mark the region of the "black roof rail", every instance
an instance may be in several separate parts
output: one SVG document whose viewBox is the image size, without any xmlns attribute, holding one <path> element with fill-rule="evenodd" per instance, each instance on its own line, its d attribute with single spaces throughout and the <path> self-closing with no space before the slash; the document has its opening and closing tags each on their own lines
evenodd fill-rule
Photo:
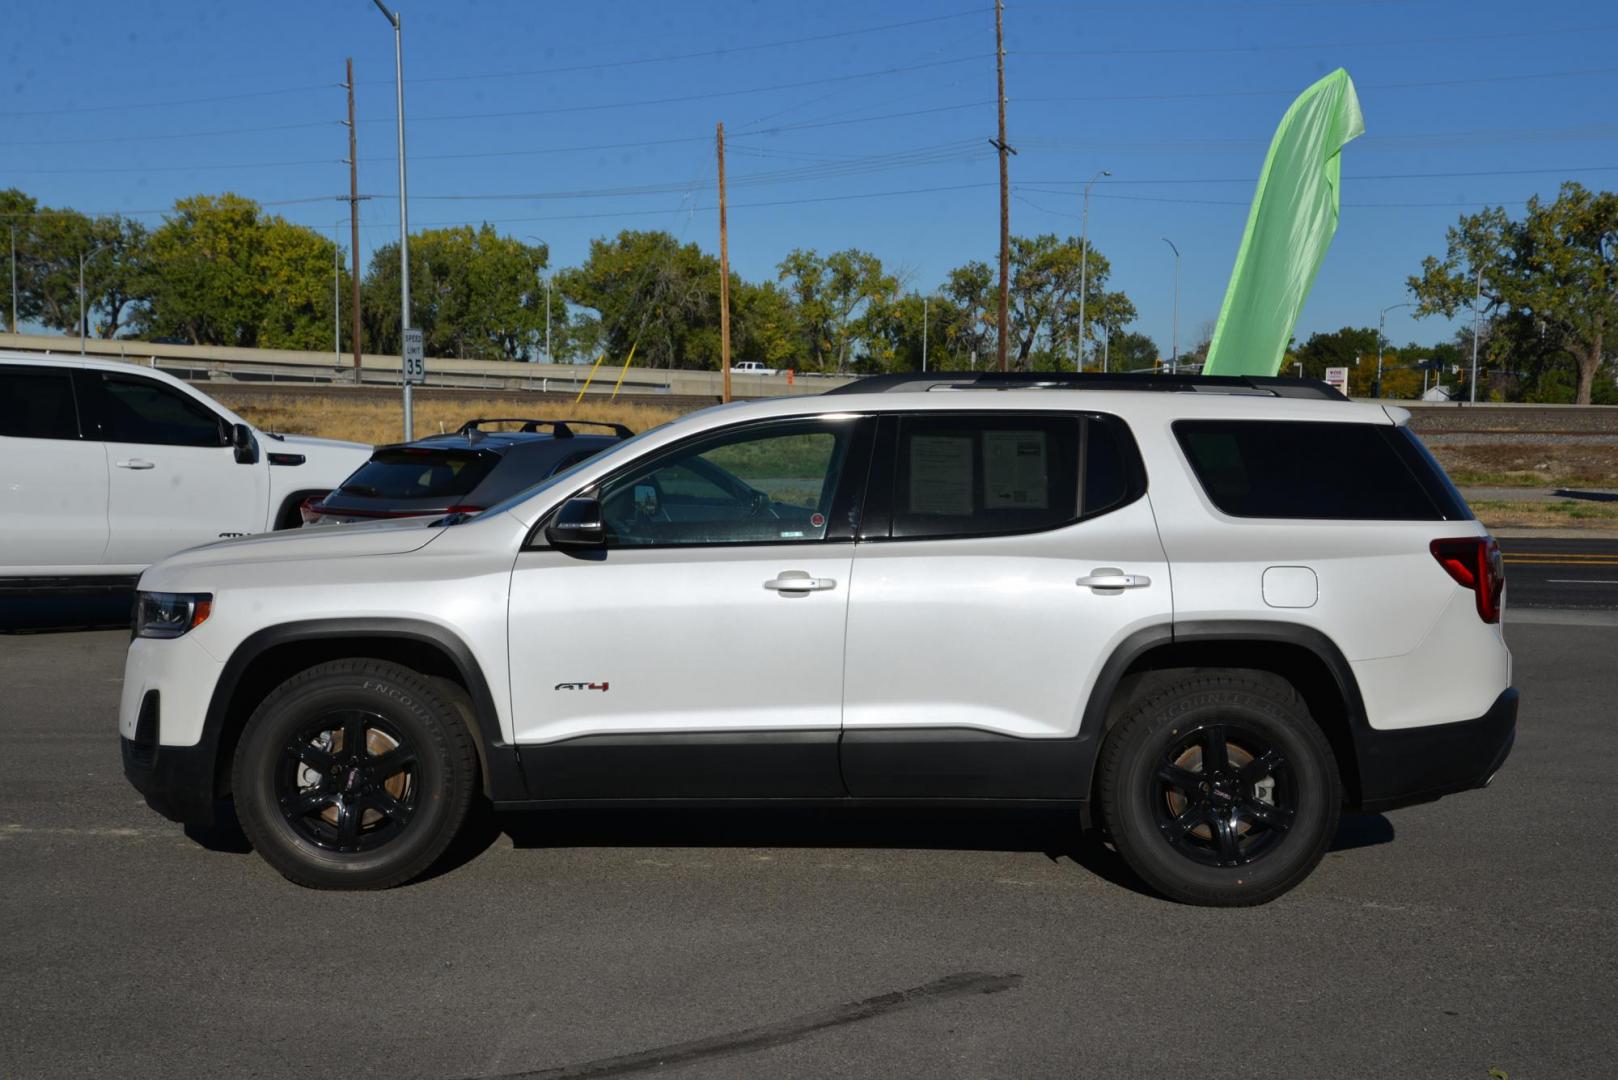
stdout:
<svg viewBox="0 0 1618 1080">
<path fill-rule="evenodd" d="M 540 427 L 551 427 L 553 438 L 571 438 L 575 434 L 572 428 L 576 426 L 590 426 L 610 428 L 619 439 L 631 438 L 634 432 L 624 424 L 610 422 L 573 419 L 569 420 L 514 417 L 486 417 L 468 420 L 458 429 L 457 434 L 470 436 L 474 432 L 481 432 L 481 425 L 499 423 L 515 423 L 523 425 L 519 430 L 524 433 L 536 433 Z"/>
<path fill-rule="evenodd" d="M 1153 373 L 993 372 L 951 372 L 899 373 L 868 376 L 824 392 L 829 395 L 861 394 L 958 389 L 1025 389 L 1029 388 L 1177 392 L 1204 392 L 1347 401 L 1342 393 L 1321 381 L 1290 376 L 1231 376 L 1160 374 Z"/>
</svg>

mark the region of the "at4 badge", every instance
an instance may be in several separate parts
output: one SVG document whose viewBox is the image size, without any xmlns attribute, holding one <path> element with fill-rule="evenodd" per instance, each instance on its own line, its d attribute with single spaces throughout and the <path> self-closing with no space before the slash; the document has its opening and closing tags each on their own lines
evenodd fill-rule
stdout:
<svg viewBox="0 0 1618 1080">
<path fill-rule="evenodd" d="M 609 682 L 566 682 L 555 684 L 554 691 L 573 690 L 589 690 L 606 692 L 609 688 Z"/>
</svg>

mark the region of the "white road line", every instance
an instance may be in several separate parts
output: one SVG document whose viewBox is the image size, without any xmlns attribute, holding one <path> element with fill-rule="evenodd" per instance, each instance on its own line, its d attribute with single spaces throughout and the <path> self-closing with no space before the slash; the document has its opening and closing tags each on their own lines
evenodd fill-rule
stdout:
<svg viewBox="0 0 1618 1080">
<path fill-rule="evenodd" d="M 1606 579 L 1545 579 L 1550 583 L 1566 583 L 1585 584 L 1608 585 L 1618 585 L 1618 580 Z"/>
</svg>

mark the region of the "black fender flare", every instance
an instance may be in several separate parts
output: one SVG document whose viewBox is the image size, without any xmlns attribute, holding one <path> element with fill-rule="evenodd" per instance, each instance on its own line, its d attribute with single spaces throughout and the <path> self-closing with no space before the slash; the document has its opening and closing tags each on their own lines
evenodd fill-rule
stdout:
<svg viewBox="0 0 1618 1080">
<path fill-rule="evenodd" d="M 1108 713 L 1123 677 L 1138 660 L 1153 649 L 1172 645 L 1256 642 L 1283 644 L 1303 649 L 1314 656 L 1332 676 L 1343 706 L 1353 743 L 1355 761 L 1350 763 L 1358 776 L 1366 759 L 1371 735 L 1362 696 L 1350 664 L 1338 645 L 1322 631 L 1302 624 L 1273 620 L 1189 620 L 1148 626 L 1130 634 L 1118 644 L 1101 669 L 1084 710 L 1077 739 L 1086 752 L 1081 755 L 1083 773 L 1081 790 L 1087 798 L 1094 782 L 1094 769 L 1105 733 Z"/>
<path fill-rule="evenodd" d="M 255 632 L 238 644 L 226 662 L 210 699 L 199 744 L 214 762 L 216 771 L 227 766 L 219 757 L 232 701 L 245 674 L 259 658 L 272 649 L 291 644 L 352 638 L 387 638 L 431 646 L 449 658 L 467 689 L 472 705 L 473 735 L 483 767 L 487 794 L 496 799 L 521 799 L 528 794 L 517 746 L 501 741 L 497 709 L 480 665 L 464 641 L 450 630 L 425 620 L 387 617 L 350 617 L 298 621 L 270 626 Z"/>
</svg>

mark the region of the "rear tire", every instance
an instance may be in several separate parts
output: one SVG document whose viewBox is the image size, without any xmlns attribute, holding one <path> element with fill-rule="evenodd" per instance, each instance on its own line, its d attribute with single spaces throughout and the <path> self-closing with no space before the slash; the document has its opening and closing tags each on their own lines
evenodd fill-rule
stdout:
<svg viewBox="0 0 1618 1080">
<path fill-rule="evenodd" d="M 377 659 L 344 659 L 321 664 L 289 678 L 262 701 L 246 725 L 233 764 L 233 791 L 242 828 L 258 853 L 288 879 L 307 887 L 331 889 L 383 889 L 406 883 L 432 867 L 460 831 L 477 786 L 477 759 L 469 734 L 455 708 L 435 693 L 426 677 L 399 665 Z"/>
<path fill-rule="evenodd" d="M 1336 831 L 1342 788 L 1330 745 L 1291 684 L 1260 672 L 1189 675 L 1173 683 L 1127 715 L 1108 735 L 1102 750 L 1099 791 L 1102 814 L 1117 850 L 1135 872 L 1162 895 L 1184 903 L 1212 906 L 1244 906 L 1265 903 L 1298 885 L 1317 866 Z"/>
</svg>

